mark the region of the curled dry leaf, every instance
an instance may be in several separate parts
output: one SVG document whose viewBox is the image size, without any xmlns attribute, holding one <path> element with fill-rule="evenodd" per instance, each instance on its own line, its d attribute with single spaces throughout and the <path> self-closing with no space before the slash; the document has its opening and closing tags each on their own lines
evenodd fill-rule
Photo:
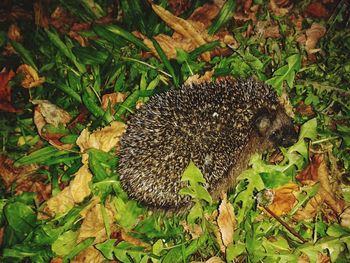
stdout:
<svg viewBox="0 0 350 263">
<path fill-rule="evenodd" d="M 12 70 L 8 71 L 5 68 L 0 74 L 0 109 L 1 111 L 12 112 L 20 112 L 21 110 L 15 108 L 11 103 L 11 88 L 9 84 L 9 82 L 15 75 L 15 74 Z"/>
<path fill-rule="evenodd" d="M 200 225 L 196 224 L 188 224 L 187 221 L 184 220 L 180 222 L 180 226 L 181 224 L 185 231 L 186 232 L 190 234 L 192 239 L 196 239 L 200 237 L 203 233 L 203 231 Z"/>
<path fill-rule="evenodd" d="M 82 131 L 76 142 L 80 149 L 83 154 L 82 162 L 87 163 L 88 158 L 88 154 L 85 153 L 86 150 L 93 148 L 108 152 L 113 148 L 116 147 L 122 134 L 123 134 L 126 128 L 126 124 L 121 122 L 115 121 L 110 124 L 110 125 L 103 128 L 90 133 L 87 128 Z"/>
<path fill-rule="evenodd" d="M 329 180 L 329 174 L 328 170 L 327 165 L 322 154 L 318 154 L 313 157 L 309 165 L 300 173 L 296 177 L 302 184 L 307 185 L 311 185 L 317 182 L 321 184 L 318 193 L 312 198 L 309 201 L 305 207 L 298 210 L 294 217 L 295 220 L 301 220 L 311 218 L 316 215 L 317 209 L 324 209 L 323 207 L 324 203 L 328 205 L 332 210 L 335 217 L 339 216 L 342 212 L 344 208 L 344 201 L 338 198 L 332 188 L 331 184 Z M 332 219 L 335 220 L 335 218 Z"/>
<path fill-rule="evenodd" d="M 23 64 L 19 66 L 16 71 L 17 74 L 22 74 L 23 76 L 23 78 L 21 82 L 22 87 L 29 89 L 35 87 L 39 86 L 45 82 L 45 78 L 43 77 L 39 77 L 39 76 L 35 69 L 33 69 L 30 65 L 24 64 Z"/>
<path fill-rule="evenodd" d="M 326 28 L 321 25 L 317 23 L 313 23 L 310 28 L 306 30 L 306 35 L 307 39 L 305 45 L 307 52 L 311 54 L 319 51 L 319 49 L 315 49 L 317 44 L 319 40 L 320 39 L 324 36 L 326 32 Z"/>
<path fill-rule="evenodd" d="M 82 202 L 86 197 L 90 195 L 91 191 L 89 185 L 89 184 L 92 179 L 92 175 L 89 170 L 87 165 L 83 165 L 75 174 L 75 176 L 68 186 L 55 196 L 51 198 L 47 201 L 47 207 L 49 212 L 57 214 L 62 214 L 66 212 L 70 209 L 76 204 Z"/>
<path fill-rule="evenodd" d="M 187 80 L 184 83 L 184 84 L 189 86 L 193 84 L 198 84 L 207 82 L 211 81 L 214 72 L 213 70 L 211 71 L 206 71 L 204 75 L 200 76 L 197 74 L 189 76 Z"/>
<path fill-rule="evenodd" d="M 255 31 L 258 36 L 264 38 L 280 38 L 281 36 L 279 32 L 279 26 L 277 25 L 272 24 L 272 22 L 270 21 L 258 21 L 256 25 L 255 26 Z"/>
<path fill-rule="evenodd" d="M 173 14 L 176 16 L 180 15 L 190 8 L 192 3 L 192 0 L 184 0 L 180 1 L 176 0 L 169 0 L 168 2 L 171 7 Z"/>
<path fill-rule="evenodd" d="M 14 167 L 14 161 L 10 159 L 4 155 L 0 155 L 0 176 L 3 182 L 6 189 L 7 190 L 9 190 L 10 186 L 16 181 L 22 178 L 25 178 L 30 175 L 34 173 L 39 167 L 37 164 L 25 165 L 27 166 Z"/>
<path fill-rule="evenodd" d="M 124 101 L 128 95 L 127 93 L 117 92 L 114 93 L 106 94 L 102 96 L 102 103 L 101 107 L 105 112 L 108 108 L 109 106 L 112 110 L 112 114 L 114 114 L 114 108 L 117 103 L 120 103 Z"/>
<path fill-rule="evenodd" d="M 326 18 L 329 16 L 329 12 L 328 11 L 324 5 L 324 4 L 319 1 L 318 1 L 311 3 L 306 7 L 305 12 L 306 15 L 309 16 L 317 18 Z"/>
<path fill-rule="evenodd" d="M 108 238 L 102 213 L 101 208 L 102 204 L 96 204 L 96 205 L 92 207 L 88 210 L 80 228 L 77 240 L 79 242 L 89 237 L 94 237 L 96 238 L 94 242 L 94 244 L 103 242 Z M 113 210 L 109 209 L 108 204 L 105 208 L 105 210 L 107 215 L 107 219 L 110 223 L 113 222 L 114 215 L 113 214 Z"/>
<path fill-rule="evenodd" d="M 46 100 L 36 100 L 32 103 L 36 105 L 34 112 L 34 122 L 37 128 L 39 134 L 43 139 L 47 140 L 50 144 L 59 149 L 68 149 L 72 148 L 72 145 L 66 144 L 61 143 L 59 139 L 63 137 L 66 134 L 44 132 L 43 128 L 48 124 L 50 124 L 58 128 L 60 125 L 65 126 L 70 122 L 71 118 L 70 114 L 64 110 Z"/>
<path fill-rule="evenodd" d="M 15 191 L 17 195 L 19 195 L 26 192 L 31 192 L 36 194 L 36 197 L 39 203 L 40 203 L 47 200 L 51 197 L 51 184 L 47 184 L 47 176 L 42 174 L 29 174 L 31 175 L 21 176 L 16 180 L 16 186 Z"/>
<path fill-rule="evenodd" d="M 296 111 L 302 115 L 303 116 L 307 116 L 305 117 L 311 118 L 315 116 L 316 115 L 311 105 L 306 105 L 302 100 L 298 105 L 296 109 Z"/>
<path fill-rule="evenodd" d="M 227 201 L 227 197 L 226 194 L 225 194 L 219 207 L 219 214 L 217 219 L 217 223 L 219 227 L 223 244 L 227 247 L 227 246 L 233 242 L 233 237 L 234 231 L 236 228 L 236 224 L 237 224 L 232 205 L 231 203 Z"/>
<path fill-rule="evenodd" d="M 345 209 L 344 210 L 340 216 L 340 224 L 344 227 L 350 228 L 350 207 L 348 207 Z"/>
<path fill-rule="evenodd" d="M 293 5 L 291 2 L 289 6 L 285 3 L 289 1 L 286 1 L 270 0 L 269 4 L 269 8 L 274 15 L 279 16 L 285 16 L 291 10 Z"/>
<path fill-rule="evenodd" d="M 69 262 L 74 263 L 87 263 L 85 262 L 94 263 L 102 263 L 106 262 L 106 260 L 99 250 L 97 250 L 94 246 L 90 246 L 82 251 L 75 257 Z"/>
<path fill-rule="evenodd" d="M 162 48 L 168 58 L 176 58 L 176 48 L 181 48 L 187 52 L 191 52 L 196 48 L 202 45 L 216 40 L 220 40 L 227 44 L 231 44 L 236 45 L 236 42 L 232 36 L 227 32 L 221 32 L 213 36 L 209 35 L 206 30 L 219 12 L 224 3 L 223 1 L 217 0 L 210 4 L 205 4 L 195 10 L 189 18 L 185 20 L 174 15 L 160 6 L 152 4 L 153 11 L 175 31 L 171 37 L 163 34 L 158 35 L 154 37 Z M 154 55 L 159 56 L 153 45 L 152 41 L 138 32 L 134 32 L 135 35 L 143 40 L 145 44 L 149 47 Z M 201 56 L 204 61 L 209 61 L 211 56 L 209 52 L 205 52 Z M 219 49 L 224 53 L 227 49 Z"/>
<path fill-rule="evenodd" d="M 8 39 L 15 41 L 20 42 L 22 38 L 21 33 L 21 31 L 17 24 L 14 23 L 10 25 L 8 31 L 7 35 Z"/>
<path fill-rule="evenodd" d="M 272 204 L 267 207 L 278 216 L 280 216 L 286 214 L 290 211 L 291 211 L 294 206 L 296 202 L 296 199 L 293 193 L 294 192 L 299 190 L 299 186 L 293 183 L 289 183 L 285 185 L 274 190 L 274 198 Z"/>
</svg>

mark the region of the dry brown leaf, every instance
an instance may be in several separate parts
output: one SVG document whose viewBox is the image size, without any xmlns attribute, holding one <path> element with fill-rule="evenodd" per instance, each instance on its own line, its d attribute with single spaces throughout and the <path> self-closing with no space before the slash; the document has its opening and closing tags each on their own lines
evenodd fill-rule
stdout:
<svg viewBox="0 0 350 263">
<path fill-rule="evenodd" d="M 168 24 L 167 25 L 180 34 L 186 39 L 190 40 L 193 44 L 195 48 L 205 44 L 206 42 L 203 37 L 200 33 L 192 24 L 185 20 L 180 18 L 173 15 L 168 11 L 160 6 L 153 4 L 152 3 L 152 8 L 157 15 L 164 21 Z M 202 58 L 206 61 L 210 61 L 210 57 L 208 53 L 204 53 L 203 55 L 202 53 Z"/>
<path fill-rule="evenodd" d="M 92 179 L 92 175 L 89 170 L 87 165 L 83 165 L 75 174 L 75 176 L 68 186 L 55 196 L 51 198 L 47 201 L 47 206 L 50 212 L 57 214 L 62 214 L 71 209 L 74 205 L 83 201 L 86 197 L 90 195 L 91 191 L 89 184 Z"/>
<path fill-rule="evenodd" d="M 46 175 L 38 174 L 30 174 L 32 175 L 23 176 L 19 177 L 16 181 L 16 187 L 15 191 L 17 195 L 19 195 L 25 192 L 31 192 L 36 193 L 36 196 L 39 203 L 40 203 L 47 200 L 51 197 L 51 184 L 47 183 L 47 179 L 48 180 Z"/>
<path fill-rule="evenodd" d="M 127 126 L 123 122 L 114 121 L 110 125 L 103 128 L 90 133 L 87 128 L 82 131 L 76 142 L 80 149 L 83 154 L 82 162 L 87 163 L 88 158 L 88 154 L 85 153 L 86 150 L 93 148 L 108 152 L 113 148 L 117 146 L 121 136 L 124 132 Z"/>
<path fill-rule="evenodd" d="M 350 207 L 348 207 L 345 209 L 344 210 L 340 216 L 340 224 L 344 227 L 350 228 Z"/>
<path fill-rule="evenodd" d="M 196 239 L 200 237 L 203 233 L 203 231 L 200 225 L 196 224 L 188 224 L 186 220 L 184 220 L 180 222 L 180 225 L 184 228 L 185 232 L 189 233 L 190 234 L 192 239 Z"/>
<path fill-rule="evenodd" d="M 7 191 L 13 183 L 21 178 L 25 178 L 30 175 L 34 173 L 39 167 L 37 164 L 25 165 L 27 166 L 14 167 L 14 161 L 10 159 L 4 155 L 0 155 L 0 176 L 3 182 L 6 189 Z"/>
<path fill-rule="evenodd" d="M 276 0 L 270 0 L 269 4 L 269 8 L 274 15 L 279 16 L 285 16 L 292 8 L 293 4 L 291 2 L 289 6 L 287 5 L 285 5 L 284 0 L 282 5 L 279 5 L 280 1 Z"/>
<path fill-rule="evenodd" d="M 114 114 L 114 107 L 117 103 L 121 103 L 122 102 L 127 98 L 128 94 L 126 93 L 119 92 L 115 92 L 115 93 L 106 94 L 102 96 L 102 102 L 101 106 L 104 111 L 106 111 L 109 106 L 112 110 L 112 114 Z"/>
<path fill-rule="evenodd" d="M 293 193 L 294 192 L 299 190 L 299 186 L 293 183 L 289 183 L 285 185 L 274 190 L 274 198 L 272 204 L 267 207 L 278 216 L 284 215 L 285 214 L 289 212 L 294 206 L 296 202 L 296 199 Z"/>
<path fill-rule="evenodd" d="M 236 45 L 237 43 L 233 37 L 227 32 L 223 31 L 213 36 L 209 35 L 206 29 L 219 12 L 224 3 L 223 1 L 218 0 L 209 4 L 205 4 L 194 11 L 190 17 L 186 20 L 178 17 L 161 7 L 153 4 L 152 7 L 157 14 L 176 32 L 171 36 L 161 34 L 154 37 L 162 48 L 168 58 L 176 58 L 176 48 L 180 48 L 188 52 L 192 51 L 196 48 L 206 43 L 221 39 L 220 40 L 227 44 Z M 141 38 L 150 49 L 155 56 L 159 57 L 159 56 L 154 47 L 152 41 L 138 32 L 133 32 L 137 37 Z M 209 52 L 207 52 L 201 55 L 202 59 L 209 62 L 211 56 Z M 229 53 L 227 48 L 220 49 L 220 52 Z M 217 49 L 211 53 L 215 56 Z"/>
<path fill-rule="evenodd" d="M 311 185 L 319 181 L 320 185 L 319 192 L 311 199 L 309 201 L 305 207 L 298 210 L 294 217 L 295 220 L 299 220 L 311 218 L 315 216 L 318 209 L 325 209 L 322 205 L 327 204 L 331 208 L 334 214 L 331 216 L 331 212 L 327 212 L 327 216 L 329 220 L 335 220 L 337 216 L 341 214 L 343 210 L 345 205 L 344 201 L 340 199 L 335 195 L 329 180 L 329 174 L 326 162 L 323 155 L 320 154 L 313 156 L 309 165 L 300 173 L 296 177 L 302 184 Z"/>
<path fill-rule="evenodd" d="M 74 263 L 102 263 L 106 262 L 106 261 L 105 257 L 101 254 L 101 252 L 92 246 L 89 247 L 82 251 L 74 258 L 69 262 Z"/>
<path fill-rule="evenodd" d="M 325 6 L 322 3 L 318 1 L 311 3 L 306 7 L 305 12 L 306 15 L 309 16 L 317 18 L 327 18 L 329 15 L 329 13 Z"/>
<path fill-rule="evenodd" d="M 151 245 L 148 244 L 137 238 L 133 237 L 129 235 L 123 231 L 120 232 L 122 240 L 127 241 L 127 242 L 132 244 L 136 246 L 140 246 L 146 248 L 151 248 Z"/>
<path fill-rule="evenodd" d="M 256 25 L 255 26 L 255 31 L 258 36 L 262 38 L 280 38 L 281 36 L 279 32 L 279 27 L 278 25 L 274 25 L 271 21 L 258 21 Z"/>
<path fill-rule="evenodd" d="M 0 74 L 0 109 L 1 111 L 12 112 L 20 112 L 21 110 L 15 108 L 11 103 L 11 85 L 10 87 L 9 82 L 15 75 L 15 74 L 12 70 L 8 71 L 4 68 Z"/>
<path fill-rule="evenodd" d="M 44 7 L 44 3 L 42 1 L 38 0 L 36 1 L 35 1 L 33 5 L 34 11 L 35 20 L 35 24 L 40 27 L 47 28 L 48 28 L 49 24 L 49 20 L 47 14 L 47 8 Z"/>
<path fill-rule="evenodd" d="M 192 0 L 180 0 L 182 1 L 174 0 L 169 0 L 168 3 L 171 6 L 172 12 L 175 16 L 179 16 L 180 15 L 190 8 L 192 3 Z"/>
<path fill-rule="evenodd" d="M 311 105 L 306 105 L 302 100 L 298 105 L 296 109 L 296 111 L 302 115 L 303 116 L 305 116 L 311 118 L 315 116 L 316 115 Z"/>
<path fill-rule="evenodd" d="M 77 240 L 79 242 L 85 239 L 90 237 L 94 237 L 96 238 L 94 242 L 94 244 L 103 242 L 108 238 L 106 231 L 105 224 L 103 220 L 103 216 L 101 210 L 101 204 L 97 204 L 91 208 L 90 209 L 86 214 L 86 217 L 85 217 L 79 230 L 79 232 Z M 113 222 L 113 218 L 114 218 L 112 210 L 105 207 L 105 212 L 106 210 L 107 217 L 110 223 Z"/>
<path fill-rule="evenodd" d="M 217 219 L 217 223 L 219 227 L 223 244 L 227 247 L 227 246 L 233 242 L 233 237 L 234 231 L 236 228 L 236 224 L 237 224 L 232 205 L 231 203 L 227 201 L 227 197 L 225 193 L 221 203 L 219 207 L 219 214 Z"/>
<path fill-rule="evenodd" d="M 63 137 L 66 134 L 56 134 L 44 132 L 43 128 L 44 128 L 46 124 L 51 124 L 56 127 L 60 125 L 66 126 L 70 122 L 71 118 L 70 114 L 57 106 L 46 100 L 36 100 L 32 103 L 36 105 L 34 112 L 34 122 L 37 128 L 39 134 L 43 139 L 47 140 L 50 144 L 59 149 L 70 149 L 73 145 L 61 143 L 59 139 Z"/>
<path fill-rule="evenodd" d="M 22 74 L 23 76 L 23 78 L 21 82 L 22 87 L 29 89 L 35 87 L 39 86 L 45 82 L 45 78 L 43 77 L 39 77 L 39 76 L 35 69 L 33 69 L 30 65 L 24 64 L 23 64 L 19 66 L 16 71 L 17 74 Z"/>
<path fill-rule="evenodd" d="M 305 45 L 306 51 L 311 54 L 318 52 L 319 52 L 320 49 L 315 49 L 317 44 L 319 40 L 320 39 L 324 36 L 326 32 L 326 28 L 321 25 L 317 23 L 313 23 L 309 29 L 307 29 L 305 33 L 307 38 Z"/>
<path fill-rule="evenodd" d="M 186 85 L 190 86 L 194 84 L 198 84 L 208 82 L 210 82 L 212 78 L 214 72 L 213 70 L 211 71 L 206 71 L 204 75 L 200 76 L 197 74 L 189 76 L 187 80 L 183 83 Z"/>
<path fill-rule="evenodd" d="M 15 41 L 20 42 L 22 37 L 21 35 L 21 31 L 17 24 L 14 23 L 10 25 L 8 31 L 7 35 L 8 39 Z"/>
</svg>

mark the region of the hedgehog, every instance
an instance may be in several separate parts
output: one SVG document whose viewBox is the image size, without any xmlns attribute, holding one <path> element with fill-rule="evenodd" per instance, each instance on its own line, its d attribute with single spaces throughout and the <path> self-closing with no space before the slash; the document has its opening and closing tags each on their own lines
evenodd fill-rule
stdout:
<svg viewBox="0 0 350 263">
<path fill-rule="evenodd" d="M 120 157 L 118 169 L 122 186 L 129 196 L 150 208 L 174 211 L 179 211 L 191 206 L 191 197 L 178 194 L 180 189 L 187 186 L 188 182 L 181 181 L 181 176 L 191 161 L 200 169 L 206 181 L 205 188 L 216 199 L 222 191 L 226 191 L 233 187 L 237 176 L 247 168 L 251 155 L 257 152 L 261 153 L 270 148 L 280 146 L 288 146 L 295 142 L 296 134 L 292 121 L 278 101 L 278 97 L 271 87 L 252 78 L 243 80 L 235 80 L 231 78 L 225 78 L 220 80 L 198 84 L 184 85 L 180 88 L 152 96 L 148 102 L 130 117 L 128 126 L 120 141 Z"/>
</svg>

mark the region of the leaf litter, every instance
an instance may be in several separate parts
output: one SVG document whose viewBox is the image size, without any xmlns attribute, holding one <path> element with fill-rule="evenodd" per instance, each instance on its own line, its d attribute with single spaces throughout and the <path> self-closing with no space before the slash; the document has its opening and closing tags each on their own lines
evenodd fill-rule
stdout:
<svg viewBox="0 0 350 263">
<path fill-rule="evenodd" d="M 205 4 L 195 1 L 183 1 L 180 5 L 172 1 L 156 2 L 120 1 L 120 5 L 91 1 L 75 3 L 63 0 L 45 9 L 42 2 L 28 3 L 21 2 L 0 4 L 1 21 L 7 22 L 0 29 L 3 69 L 0 76 L 1 141 L 0 174 L 2 185 L 0 189 L 0 242 L 3 262 L 25 261 L 36 262 L 103 262 L 107 260 L 125 262 L 230 262 L 239 260 L 255 262 L 344 262 L 350 260 L 349 203 L 350 136 L 349 109 L 349 32 L 343 29 L 349 18 L 346 0 L 304 3 L 272 0 L 267 3 L 248 1 L 215 1 Z M 283 98 L 283 103 L 293 117 L 300 134 L 299 141 L 288 149 L 281 148 L 252 158 L 250 167 L 237 180 L 237 185 L 222 197 L 221 202 L 211 199 L 203 186 L 203 179 L 185 176 L 190 185 L 182 193 L 191 193 L 194 207 L 179 214 L 166 214 L 148 209 L 128 198 L 120 185 L 116 168 L 118 164 L 118 143 L 125 129 L 128 116 L 148 101 L 149 97 L 168 88 L 168 84 L 203 82 L 227 75 L 242 78 L 254 76 L 272 85 Z M 269 193 L 265 210 L 256 205 L 256 193 L 263 190 Z"/>
</svg>

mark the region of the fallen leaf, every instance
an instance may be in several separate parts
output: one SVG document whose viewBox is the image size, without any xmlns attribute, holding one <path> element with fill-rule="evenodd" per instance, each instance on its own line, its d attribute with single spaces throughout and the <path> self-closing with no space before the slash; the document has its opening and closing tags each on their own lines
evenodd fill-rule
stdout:
<svg viewBox="0 0 350 263">
<path fill-rule="evenodd" d="M 269 8 L 274 15 L 279 16 L 284 16 L 288 13 L 289 13 L 293 6 L 293 3 L 291 3 L 288 1 L 283 1 L 274 0 L 270 0 L 269 4 Z M 288 2 L 290 3 L 289 4 L 291 5 L 288 5 Z"/>
<path fill-rule="evenodd" d="M 34 173 L 39 167 L 37 164 L 25 165 L 27 166 L 14 167 L 14 161 L 10 159 L 4 155 L 0 155 L 0 176 L 3 182 L 6 189 L 7 190 L 9 190 L 10 186 L 16 181 L 22 178 L 25 178 L 30 175 Z"/>
<path fill-rule="evenodd" d="M 8 112 L 20 112 L 21 110 L 15 108 L 11 103 L 11 88 L 9 84 L 9 82 L 15 75 L 15 74 L 12 70 L 8 71 L 6 69 L 2 69 L 4 70 L 0 73 L 0 110 Z"/>
<path fill-rule="evenodd" d="M 187 52 L 191 52 L 196 48 L 202 45 L 216 40 L 220 40 L 227 44 L 237 45 L 237 43 L 233 37 L 227 32 L 222 31 L 212 36 L 208 34 L 207 29 L 220 10 L 224 3 L 223 1 L 217 0 L 212 3 L 203 5 L 195 10 L 189 18 L 185 20 L 174 15 L 162 7 L 154 4 L 151 5 L 155 13 L 175 31 L 173 35 L 171 36 L 160 34 L 154 37 L 162 48 L 168 58 L 176 58 L 176 49 L 181 48 Z M 143 41 L 150 49 L 155 56 L 159 57 L 159 56 L 153 45 L 152 41 L 139 32 L 134 32 L 135 35 L 143 40 Z M 201 55 L 202 60 L 209 61 L 211 57 L 211 52 L 206 52 Z M 224 48 L 219 52 L 226 52 L 228 48 Z M 217 52 L 216 48 L 215 52 Z"/>
<path fill-rule="evenodd" d="M 66 134 L 56 133 L 51 133 L 44 130 L 45 125 L 50 124 L 56 127 L 57 129 L 60 125 L 64 127 L 70 122 L 71 118 L 70 114 L 57 106 L 46 100 L 33 100 L 33 104 L 37 105 L 34 111 L 34 117 L 33 119 L 36 126 L 39 134 L 43 139 L 47 140 L 50 144 L 59 149 L 71 149 L 73 145 L 60 143 L 60 139 Z"/>
<path fill-rule="evenodd" d="M 234 231 L 236 228 L 236 224 L 237 224 L 235 216 L 233 211 L 233 207 L 231 203 L 227 201 L 227 197 L 225 193 L 221 203 L 219 207 L 219 214 L 217 219 L 217 223 L 219 227 L 221 235 L 221 238 L 223 243 L 226 247 L 233 242 L 233 237 Z"/>
<path fill-rule="evenodd" d="M 180 224 L 184 229 L 185 232 L 190 234 L 192 239 L 196 239 L 200 237 L 203 233 L 203 231 L 200 225 L 196 224 L 188 224 L 186 220 L 184 220 L 180 222 Z"/>
<path fill-rule="evenodd" d="M 103 242 L 108 238 L 103 217 L 101 210 L 101 204 L 97 204 L 94 206 L 87 212 L 79 230 L 79 232 L 77 240 L 79 242 L 89 237 L 94 237 L 96 238 L 94 242 L 94 244 Z M 112 219 L 114 218 L 112 210 L 105 207 L 106 215 L 107 215 L 107 219 L 111 224 L 114 220 Z"/>
<path fill-rule="evenodd" d="M 92 246 L 89 247 L 82 251 L 75 257 L 71 260 L 69 261 L 72 263 L 87 263 L 85 262 L 94 263 L 102 263 L 106 262 L 106 261 L 105 257 L 101 254 L 101 252 Z"/>
<path fill-rule="evenodd" d="M 31 192 L 36 194 L 36 197 L 38 201 L 38 203 L 42 203 L 44 201 L 48 200 L 51 196 L 51 184 L 47 183 L 48 179 L 46 175 L 40 174 L 32 174 L 28 175 L 19 177 L 16 181 L 16 187 L 15 189 L 16 195 L 19 195 L 26 192 Z"/>
<path fill-rule="evenodd" d="M 70 29 L 73 24 L 73 23 L 77 21 L 78 18 L 73 16 L 69 13 L 67 9 L 60 5 L 58 5 L 54 11 L 51 14 L 49 21 L 50 24 L 57 29 L 60 33 L 66 32 Z"/>
<path fill-rule="evenodd" d="M 73 207 L 76 204 L 82 202 L 85 198 L 91 194 L 91 190 L 89 184 L 92 179 L 92 175 L 89 170 L 87 165 L 83 165 L 75 174 L 69 185 L 65 188 L 59 193 L 47 201 L 47 206 L 50 212 L 57 214 L 63 214 Z"/>
<path fill-rule="evenodd" d="M 127 242 L 132 244 L 136 246 L 140 246 L 146 248 L 151 248 L 151 245 L 146 243 L 139 239 L 131 236 L 126 233 L 127 232 L 121 231 L 121 236 L 122 240 L 127 241 Z"/>
<path fill-rule="evenodd" d="M 344 227 L 350 228 L 350 207 L 348 207 L 341 213 L 340 218 L 340 224 Z"/>
<path fill-rule="evenodd" d="M 192 0 L 180 0 L 182 1 L 174 0 L 169 0 L 168 3 L 170 5 L 173 12 L 172 12 L 175 16 L 179 16 L 180 15 L 190 8 L 192 4 Z"/>
<path fill-rule="evenodd" d="M 329 15 L 328 11 L 324 5 L 320 2 L 316 1 L 316 2 L 311 3 L 306 7 L 305 12 L 306 15 L 309 16 L 317 18 L 327 18 Z"/>
<path fill-rule="evenodd" d="M 22 74 L 23 76 L 23 78 L 21 82 L 22 87 L 29 89 L 35 87 L 39 86 L 45 82 L 45 78 L 43 77 L 39 77 L 39 76 L 35 69 L 33 69 L 30 65 L 24 64 L 23 64 L 19 66 L 16 71 L 17 74 Z"/>
<path fill-rule="evenodd" d="M 102 96 L 102 104 L 101 106 L 104 111 L 106 111 L 110 106 L 113 115 L 115 112 L 114 108 L 117 103 L 120 103 L 124 101 L 128 95 L 127 93 L 117 92 L 114 93 L 106 94 Z"/>
<path fill-rule="evenodd" d="M 332 188 L 331 184 L 329 180 L 329 174 L 328 170 L 327 165 L 322 154 L 318 154 L 313 156 L 309 165 L 300 173 L 296 177 L 296 179 L 305 185 L 311 185 L 317 182 L 321 184 L 318 193 L 312 198 L 309 201 L 304 208 L 299 209 L 296 213 L 293 218 L 296 220 L 300 220 L 312 218 L 315 216 L 318 209 L 326 209 L 323 207 L 326 203 L 332 210 L 335 215 L 331 215 L 330 212 L 325 213 L 330 220 L 335 220 L 341 214 L 343 210 L 345 205 L 344 201 L 336 196 Z"/>
<path fill-rule="evenodd" d="M 256 35 L 262 38 L 280 38 L 281 36 L 279 32 L 279 27 L 278 25 L 274 25 L 271 21 L 258 21 L 256 25 L 255 24 L 255 29 Z"/>
<path fill-rule="evenodd" d="M 83 153 L 82 160 L 83 163 L 87 163 L 88 155 L 85 151 L 91 148 L 93 148 L 108 152 L 113 148 L 117 146 L 121 136 L 124 132 L 126 128 L 126 124 L 121 122 L 115 121 L 109 124 L 111 125 L 102 128 L 97 130 L 92 133 L 89 132 L 87 128 L 82 131 L 76 142 L 79 147 L 81 152 Z"/>
<path fill-rule="evenodd" d="M 7 35 L 8 39 L 15 41 L 20 42 L 22 38 L 21 34 L 21 30 L 20 29 L 16 23 L 14 23 L 10 25 L 8 31 Z"/>
<path fill-rule="evenodd" d="M 296 111 L 302 115 L 303 116 L 307 116 L 305 117 L 311 118 L 315 117 L 316 114 L 315 113 L 311 105 L 306 105 L 302 100 L 300 103 L 299 101 L 298 107 L 297 105 Z"/>
<path fill-rule="evenodd" d="M 296 202 L 296 199 L 293 193 L 294 192 L 299 190 L 299 186 L 293 183 L 289 183 L 285 185 L 274 190 L 274 198 L 272 204 L 267 207 L 278 216 L 280 216 L 288 213 L 294 206 Z"/>
<path fill-rule="evenodd" d="M 317 44 L 319 40 L 320 39 L 324 36 L 326 32 L 326 28 L 321 25 L 317 23 L 313 23 L 310 28 L 306 30 L 305 35 L 306 33 L 306 41 L 305 46 L 306 50 L 309 54 L 313 54 L 314 53 L 319 52 L 320 49 L 315 49 Z"/>
<path fill-rule="evenodd" d="M 193 85 L 194 84 L 198 84 L 208 82 L 210 82 L 214 73 L 213 69 L 212 71 L 206 71 L 204 75 L 200 76 L 197 74 L 192 75 L 188 77 L 188 78 L 184 83 L 184 85 L 189 86 Z"/>
</svg>

